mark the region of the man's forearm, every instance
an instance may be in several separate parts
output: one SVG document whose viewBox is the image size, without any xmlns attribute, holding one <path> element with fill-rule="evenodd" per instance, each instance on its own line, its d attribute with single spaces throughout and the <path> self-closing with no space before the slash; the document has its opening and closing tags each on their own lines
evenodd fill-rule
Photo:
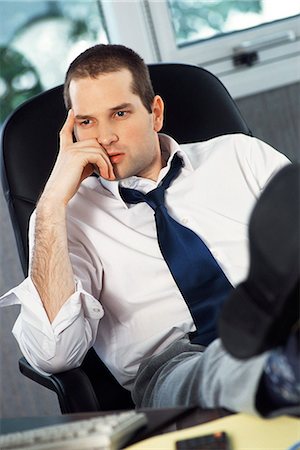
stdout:
<svg viewBox="0 0 300 450">
<path fill-rule="evenodd" d="M 42 198 L 37 206 L 36 215 L 35 238 L 31 269 L 31 278 L 39 294 L 50 321 L 52 322 L 60 309 L 65 302 L 75 290 L 73 273 L 68 251 L 66 224 L 66 209 L 65 205 L 56 205 Z"/>
<path fill-rule="evenodd" d="M 82 181 L 92 174 L 95 165 L 99 168 L 99 173 L 107 179 L 115 179 L 112 164 L 107 153 L 95 137 L 73 143 L 73 134 L 75 123 L 74 112 L 70 110 L 66 121 L 60 133 L 60 150 L 53 170 L 37 207 L 36 216 L 35 242 L 33 252 L 31 275 L 32 280 L 38 291 L 51 323 L 62 306 L 75 290 L 73 272 L 69 256 L 66 223 L 66 208 L 69 201 L 76 193 Z"/>
</svg>

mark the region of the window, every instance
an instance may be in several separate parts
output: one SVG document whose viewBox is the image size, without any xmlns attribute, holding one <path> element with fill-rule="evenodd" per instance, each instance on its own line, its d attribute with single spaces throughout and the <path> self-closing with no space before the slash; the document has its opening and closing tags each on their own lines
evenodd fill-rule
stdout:
<svg viewBox="0 0 300 450">
<path fill-rule="evenodd" d="M 65 71 L 71 60 L 86 48 L 96 43 L 121 43 L 134 49 L 149 63 L 160 61 L 183 62 L 199 65 L 208 69 L 219 77 L 235 98 L 291 83 L 300 80 L 300 2 L 293 0 L 138 0 L 0 0 L 1 27 L 0 32 L 0 99 L 1 103 L 0 122 L 17 106 L 32 95 L 63 82 Z"/>
<path fill-rule="evenodd" d="M 176 44 L 179 48 L 199 41 L 209 39 L 237 31 L 247 29 L 289 17 L 296 16 L 300 11 L 300 7 L 298 3 L 293 0 L 287 0 L 280 2 L 261 0 L 205 1 L 179 0 L 168 0 L 168 6 L 171 18 Z"/>
<path fill-rule="evenodd" d="M 72 59 L 88 47 L 98 42 L 107 43 L 108 39 L 101 8 L 100 2 L 91 0 L 87 1 L 83 0 L 16 1 L 12 0 L 5 1 L 1 0 L 0 5 L 1 26 L 0 31 L 0 100 L 2 106 L 0 112 L 0 123 L 4 121 L 8 114 L 22 102 L 45 89 L 50 88 L 63 82 L 65 71 Z"/>
<path fill-rule="evenodd" d="M 208 0 L 204 1 L 196 0 L 167 0 L 153 1 L 146 1 L 153 28 L 153 36 L 157 43 L 158 57 L 164 61 L 180 61 L 200 65 L 218 75 L 235 98 L 294 82 L 299 80 L 300 72 L 300 42 L 300 3 L 294 0 L 277 1 L 271 0 Z"/>
</svg>

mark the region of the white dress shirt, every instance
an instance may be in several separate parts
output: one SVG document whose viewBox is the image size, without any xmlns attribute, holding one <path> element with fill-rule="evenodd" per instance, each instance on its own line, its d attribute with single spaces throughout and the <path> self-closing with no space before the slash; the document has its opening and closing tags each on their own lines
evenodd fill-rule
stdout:
<svg viewBox="0 0 300 450">
<path fill-rule="evenodd" d="M 29 277 L 2 298 L 1 306 L 21 303 L 21 312 L 12 330 L 26 359 L 41 372 L 46 374 L 69 369 L 80 365 L 88 349 L 92 346 L 120 383 L 130 389 L 140 363 L 146 357 L 160 352 L 171 343 L 195 329 L 191 316 L 162 256 L 158 245 L 153 210 L 146 204 L 126 205 L 119 195 L 119 182 L 90 177 L 84 181 L 68 206 L 67 219 L 70 256 L 76 281 L 76 291 L 64 304 L 51 325 L 35 287 Z M 171 184 L 165 195 L 166 205 L 170 215 L 200 236 L 209 248 L 231 283 L 235 285 L 246 278 L 248 267 L 247 229 L 251 211 L 261 191 L 275 172 L 288 163 L 286 157 L 258 139 L 239 134 L 221 136 L 204 142 L 179 146 L 174 140 L 165 135 L 160 135 L 161 148 L 170 155 L 167 165 L 161 170 L 157 182 L 133 176 L 122 181 L 121 185 L 147 192 L 155 188 L 167 172 L 173 155 L 178 151 L 184 162 L 181 173 Z M 30 225 L 30 253 L 32 254 L 35 215 L 33 214 Z"/>
</svg>

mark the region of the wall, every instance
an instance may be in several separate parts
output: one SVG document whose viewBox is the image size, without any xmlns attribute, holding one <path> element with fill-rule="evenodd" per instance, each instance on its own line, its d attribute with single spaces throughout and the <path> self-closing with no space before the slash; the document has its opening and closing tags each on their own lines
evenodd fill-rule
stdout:
<svg viewBox="0 0 300 450">
<path fill-rule="evenodd" d="M 300 111 L 300 82 L 287 86 L 252 96 L 239 99 L 236 102 L 242 114 L 245 118 L 254 135 L 271 145 L 275 148 L 283 153 L 294 162 L 296 161 L 300 162 L 300 129 L 299 125 Z"/>
</svg>

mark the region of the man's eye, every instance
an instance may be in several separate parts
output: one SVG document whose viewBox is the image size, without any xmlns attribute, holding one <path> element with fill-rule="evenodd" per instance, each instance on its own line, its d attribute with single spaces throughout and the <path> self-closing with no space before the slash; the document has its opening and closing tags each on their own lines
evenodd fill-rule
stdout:
<svg viewBox="0 0 300 450">
<path fill-rule="evenodd" d="M 127 112 L 125 111 L 117 111 L 115 114 L 116 117 L 121 118 L 125 117 L 127 114 Z"/>
<path fill-rule="evenodd" d="M 87 126 L 85 125 L 90 125 L 91 124 L 91 120 L 87 119 L 86 119 L 82 121 L 81 120 L 80 125 Z"/>
</svg>

